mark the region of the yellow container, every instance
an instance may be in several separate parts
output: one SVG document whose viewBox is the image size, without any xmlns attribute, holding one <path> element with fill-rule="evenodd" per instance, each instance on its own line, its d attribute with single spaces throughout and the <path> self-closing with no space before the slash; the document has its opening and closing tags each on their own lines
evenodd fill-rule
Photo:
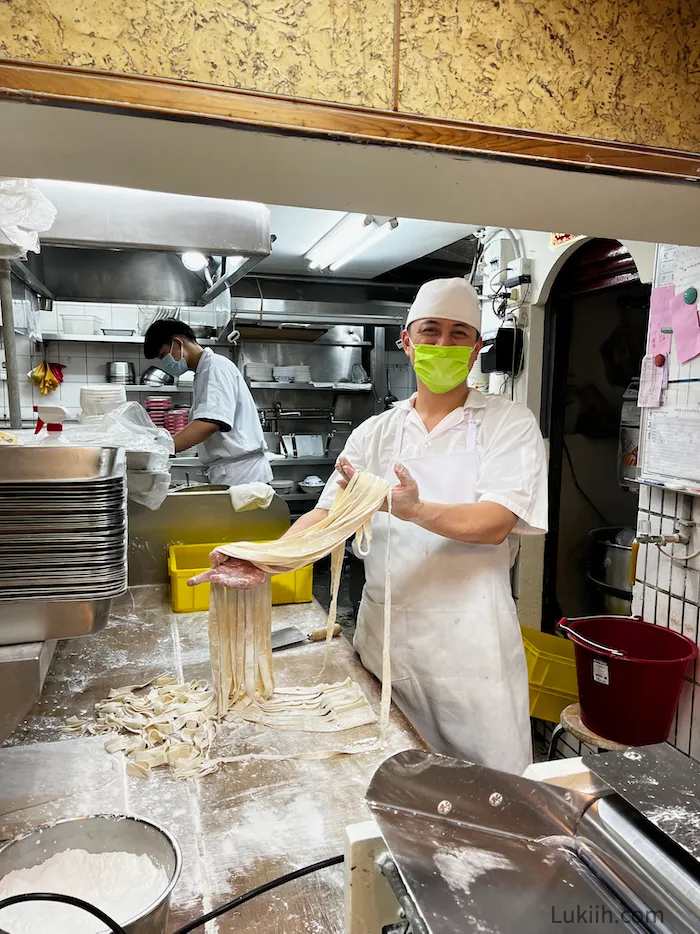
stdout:
<svg viewBox="0 0 700 934">
<path fill-rule="evenodd" d="M 573 643 L 565 639 L 525 627 L 521 627 L 521 631 L 527 660 L 530 695 L 530 716 L 558 723 L 561 710 L 569 704 L 578 700 L 578 687 Z"/>
<path fill-rule="evenodd" d="M 210 585 L 205 583 L 190 588 L 186 582 L 193 576 L 202 572 L 210 567 L 209 554 L 221 543 L 205 544 L 173 545 L 169 547 L 168 567 L 171 589 L 171 606 L 174 613 L 206 611 L 209 607 Z M 272 576 L 272 601 L 273 605 L 310 602 L 312 598 L 313 570 L 312 565 L 297 571 Z"/>
</svg>

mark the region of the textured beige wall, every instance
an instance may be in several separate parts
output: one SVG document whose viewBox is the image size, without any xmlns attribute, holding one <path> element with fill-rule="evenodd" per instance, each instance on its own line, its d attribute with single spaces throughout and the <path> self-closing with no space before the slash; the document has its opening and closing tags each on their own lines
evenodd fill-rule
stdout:
<svg viewBox="0 0 700 934">
<path fill-rule="evenodd" d="M 700 2 L 694 0 L 443 0 L 402 0 L 401 109 L 461 120 L 698 151 L 700 147 Z"/>
<path fill-rule="evenodd" d="M 700 151 L 700 0 L 460 0 L 401 0 L 400 105 L 401 110 L 474 122 Z M 197 4 L 183 0 L 0 0 L 0 56 L 186 80 L 380 108 L 392 106 L 395 0 L 197 0 Z"/>
<path fill-rule="evenodd" d="M 392 105 L 393 0 L 196 0 L 33 0 L 0 0 L 0 56 L 152 76 L 173 78 L 300 97 L 307 97 L 378 108 Z"/>
</svg>

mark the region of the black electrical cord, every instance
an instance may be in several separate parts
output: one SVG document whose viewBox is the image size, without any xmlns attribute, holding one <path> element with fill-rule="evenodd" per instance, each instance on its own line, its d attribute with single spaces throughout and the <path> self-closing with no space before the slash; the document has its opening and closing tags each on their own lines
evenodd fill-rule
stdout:
<svg viewBox="0 0 700 934">
<path fill-rule="evenodd" d="M 233 899 L 203 916 L 194 920 L 177 930 L 173 934 L 186 934 L 249 901 L 258 896 L 294 880 L 344 862 L 344 855 L 339 855 L 298 869 L 263 884 Z M 0 902 L 0 910 L 21 903 L 35 901 L 50 901 L 64 903 L 81 909 L 95 916 L 107 926 L 113 934 L 127 934 L 121 926 L 98 908 L 78 898 L 72 896 L 46 893 L 28 893 L 9 897 Z"/>
<path fill-rule="evenodd" d="M 122 927 L 101 910 L 79 898 L 67 895 L 47 893 L 27 893 L 12 896 L 0 901 L 0 910 L 17 904 L 35 901 L 46 901 L 63 903 L 81 909 L 97 918 L 110 929 L 113 934 L 127 934 Z"/>
<path fill-rule="evenodd" d="M 563 440 L 562 444 L 564 452 L 568 461 L 574 486 L 606 526 L 610 526 L 611 524 L 581 487 L 576 476 L 571 456 L 565 440 Z"/>
<path fill-rule="evenodd" d="M 258 896 L 294 880 L 323 869 L 342 863 L 345 859 L 342 854 L 301 868 L 263 884 L 233 899 L 203 916 L 189 923 L 177 930 L 174 934 L 186 934 L 249 901 Z"/>
</svg>

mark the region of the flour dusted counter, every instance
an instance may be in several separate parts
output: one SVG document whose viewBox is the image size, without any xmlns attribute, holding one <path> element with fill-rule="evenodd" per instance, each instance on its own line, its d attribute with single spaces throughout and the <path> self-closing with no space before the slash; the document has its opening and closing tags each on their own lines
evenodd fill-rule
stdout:
<svg viewBox="0 0 700 934">
<path fill-rule="evenodd" d="M 385 751 L 318 761 L 256 759 L 257 755 L 273 753 L 284 755 L 342 745 L 375 736 L 376 724 L 344 734 L 284 733 L 248 724 L 229 724 L 223 729 L 214 751 L 217 756 L 242 756 L 240 762 L 225 765 L 215 774 L 199 780 L 175 781 L 168 771 L 158 771 L 150 780 L 127 776 L 122 759 L 104 752 L 104 737 L 67 736 L 60 731 L 67 717 L 91 715 L 95 702 L 104 698 L 112 687 L 142 683 L 166 671 L 182 680 L 209 679 L 207 614 L 171 615 L 165 588 L 139 588 L 115 602 L 109 627 L 96 636 L 59 643 L 41 699 L 0 750 L 0 841 L 54 820 L 94 813 L 122 812 L 144 816 L 173 832 L 183 850 L 183 873 L 173 896 L 169 931 L 247 890 L 291 870 L 343 852 L 344 827 L 367 818 L 363 795 L 379 762 L 402 749 L 420 748 L 420 741 L 399 712 L 393 709 Z M 243 930 L 260 934 L 334 934 L 343 932 L 343 869 L 335 867 L 298 880 L 258 898 L 217 922 L 219 934 Z M 306 644 L 274 653 L 276 681 L 282 686 L 316 683 L 323 659 L 324 645 Z M 324 679 L 335 682 L 349 676 L 360 684 L 378 714 L 379 686 L 363 668 L 345 639 L 333 639 Z M 326 614 L 317 603 L 273 608 L 273 628 L 295 626 L 307 633 L 325 626 Z"/>
</svg>

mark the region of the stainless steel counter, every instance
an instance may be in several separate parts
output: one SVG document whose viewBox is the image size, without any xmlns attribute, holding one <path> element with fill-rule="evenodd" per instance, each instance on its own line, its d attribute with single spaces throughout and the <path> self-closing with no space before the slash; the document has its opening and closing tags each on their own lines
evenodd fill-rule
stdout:
<svg viewBox="0 0 700 934">
<path fill-rule="evenodd" d="M 104 753 L 104 737 L 67 737 L 59 731 L 67 716 L 90 714 L 94 703 L 117 685 L 142 683 L 157 673 L 169 671 L 182 679 L 209 678 L 206 614 L 174 615 L 168 611 L 166 588 L 140 588 L 116 602 L 109 627 L 100 634 L 59 644 L 40 700 L 0 750 L 0 840 L 48 821 L 96 812 L 120 811 L 148 817 L 173 831 L 183 850 L 183 874 L 174 894 L 169 931 L 241 892 L 293 869 L 342 852 L 344 826 L 369 818 L 363 800 L 370 778 L 381 761 L 400 750 L 420 747 L 419 739 L 399 712 L 394 709 L 384 752 L 310 762 L 245 759 L 203 779 L 177 782 L 165 771 L 146 781 L 126 775 L 122 758 Z M 222 934 L 244 931 L 259 934 L 340 934 L 343 930 L 343 867 L 333 867 L 260 897 L 207 929 Z M 249 724 L 226 725 L 216 743 L 215 754 L 251 756 L 263 752 L 293 753 L 304 749 L 333 748 L 338 744 L 375 735 L 375 725 L 338 735 L 283 733 Z M 278 684 L 311 684 L 317 680 L 325 647 L 311 644 L 275 653 L 275 671 Z M 361 684 L 378 712 L 379 685 L 362 667 L 349 644 L 341 637 L 333 641 L 324 680 L 338 680 L 350 675 Z M 325 614 L 317 603 L 274 608 L 274 628 L 292 624 L 308 632 L 325 624 Z"/>
</svg>

